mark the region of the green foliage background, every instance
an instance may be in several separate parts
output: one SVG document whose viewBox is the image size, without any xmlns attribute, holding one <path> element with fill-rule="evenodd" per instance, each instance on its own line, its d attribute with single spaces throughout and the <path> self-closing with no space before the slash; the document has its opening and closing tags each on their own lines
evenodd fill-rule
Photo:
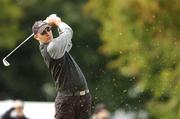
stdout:
<svg viewBox="0 0 180 119">
<path fill-rule="evenodd" d="M 85 9 L 86 9 L 88 13 L 92 13 L 91 15 L 101 23 L 100 34 L 101 40 L 103 41 L 103 45 L 99 48 L 101 52 L 106 55 L 111 56 L 115 55 L 116 57 L 107 64 L 107 67 L 116 69 L 121 74 L 126 77 L 131 77 L 136 80 L 132 90 L 133 95 L 137 96 L 142 93 L 146 92 L 150 92 L 151 98 L 145 104 L 145 108 L 149 111 L 152 117 L 153 118 L 166 119 L 164 118 L 171 119 L 180 118 L 180 98 L 179 94 L 180 88 L 180 79 L 179 81 L 180 73 L 180 57 L 179 53 L 180 49 L 179 33 L 180 27 L 180 19 L 179 15 L 180 11 L 179 7 L 180 3 L 178 0 L 169 1 L 165 0 L 158 0 L 154 1 L 148 0 L 129 0 L 125 1 L 121 0 L 112 0 L 114 1 L 106 0 L 90 0 Z"/>
<path fill-rule="evenodd" d="M 105 103 L 112 112 L 120 108 L 137 112 L 140 110 L 147 110 L 150 119 L 180 119 L 180 98 L 179 94 L 180 88 L 180 37 L 179 33 L 180 29 L 180 2 L 176 0 L 169 1 L 165 0 L 91 0 L 87 1 L 81 0 L 27 0 L 0 0 L 0 54 L 1 59 L 27 37 L 31 34 L 31 27 L 36 20 L 45 19 L 49 14 L 56 13 L 64 21 L 70 25 L 74 31 L 73 46 L 71 53 L 82 69 L 86 76 L 93 99 L 93 107 L 98 103 Z M 38 43 L 32 38 L 12 55 L 8 60 L 12 65 L 7 68 L 0 64 L 0 100 L 20 98 L 24 100 L 43 101 L 53 101 L 55 96 L 54 83 L 44 63 L 38 50 Z"/>
</svg>

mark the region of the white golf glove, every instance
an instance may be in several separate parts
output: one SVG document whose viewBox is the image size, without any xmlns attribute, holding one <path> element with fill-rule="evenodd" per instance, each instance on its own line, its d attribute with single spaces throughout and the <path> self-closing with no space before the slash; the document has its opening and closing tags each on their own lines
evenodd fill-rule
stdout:
<svg viewBox="0 0 180 119">
<path fill-rule="evenodd" d="M 56 14 L 52 14 L 50 15 L 45 19 L 47 20 L 43 20 L 46 22 L 50 24 L 51 25 L 56 25 L 56 27 L 59 23 L 60 21 L 61 23 L 61 20 Z"/>
</svg>

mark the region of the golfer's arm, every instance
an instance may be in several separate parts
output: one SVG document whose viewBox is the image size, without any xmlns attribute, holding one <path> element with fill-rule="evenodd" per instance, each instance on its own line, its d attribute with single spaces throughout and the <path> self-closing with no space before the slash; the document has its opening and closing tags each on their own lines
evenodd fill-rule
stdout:
<svg viewBox="0 0 180 119">
<path fill-rule="evenodd" d="M 60 30 L 59 31 L 59 36 L 56 38 L 49 44 L 48 49 L 47 49 L 50 55 L 53 59 L 58 59 L 62 57 L 65 53 L 66 51 L 69 52 L 72 46 L 72 42 L 71 41 L 73 34 L 73 32 L 70 26 L 69 26 L 65 23 L 61 22 L 58 26 Z"/>
</svg>

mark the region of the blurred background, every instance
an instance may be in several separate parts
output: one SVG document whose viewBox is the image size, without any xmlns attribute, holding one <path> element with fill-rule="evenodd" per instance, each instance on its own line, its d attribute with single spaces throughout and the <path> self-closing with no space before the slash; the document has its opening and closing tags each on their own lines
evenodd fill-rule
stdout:
<svg viewBox="0 0 180 119">
<path fill-rule="evenodd" d="M 114 119 L 180 119 L 180 96 L 178 92 L 180 92 L 180 6 L 180 0 L 88 0 L 4 0 L 0 0 L 0 58 L 1 60 L 28 36 L 32 33 L 31 28 L 35 21 L 44 19 L 52 13 L 56 13 L 64 21 L 72 27 L 74 34 L 72 41 L 73 47 L 70 52 L 80 66 L 87 79 L 88 84 L 93 98 L 92 113 L 97 103 L 102 103 L 106 104 Z M 39 43 L 32 38 L 21 47 L 7 59 L 11 63 L 11 67 L 5 67 L 0 63 L 0 101 L 12 99 L 21 99 L 25 101 L 42 102 L 53 102 L 55 95 L 54 83 L 44 63 L 39 51 Z"/>
</svg>

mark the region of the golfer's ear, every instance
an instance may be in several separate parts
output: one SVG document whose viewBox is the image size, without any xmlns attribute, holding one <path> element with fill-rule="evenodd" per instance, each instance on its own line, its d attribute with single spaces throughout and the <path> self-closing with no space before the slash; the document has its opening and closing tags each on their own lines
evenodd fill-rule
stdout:
<svg viewBox="0 0 180 119">
<path fill-rule="evenodd" d="M 36 34 L 35 33 L 34 38 L 39 41 L 38 39 L 38 35 Z"/>
</svg>

